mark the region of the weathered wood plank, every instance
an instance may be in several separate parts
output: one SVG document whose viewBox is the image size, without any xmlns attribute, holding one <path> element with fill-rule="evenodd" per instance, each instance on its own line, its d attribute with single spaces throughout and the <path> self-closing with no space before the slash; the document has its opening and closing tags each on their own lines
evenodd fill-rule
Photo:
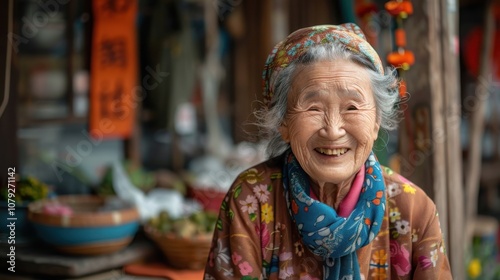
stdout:
<svg viewBox="0 0 500 280">
<path fill-rule="evenodd" d="M 439 1 L 426 1 L 429 24 L 429 44 L 430 48 L 429 53 L 430 64 L 429 75 L 429 81 L 431 89 L 430 93 L 431 107 L 432 132 L 431 135 L 434 153 L 432 154 L 433 164 L 433 181 L 434 199 L 440 216 L 441 226 L 446 238 L 447 248 L 450 248 L 449 243 L 449 238 L 450 232 L 448 229 L 448 200 L 447 193 L 448 183 L 447 179 L 446 142 L 450 140 L 446 132 L 444 112 L 445 112 L 444 89 L 443 83 L 445 83 L 443 70 L 442 35 L 442 25 Z"/>
<path fill-rule="evenodd" d="M 447 220 L 448 234 L 448 251 L 450 258 L 450 264 L 456 279 L 459 279 L 465 275 L 465 270 L 463 264 L 465 260 L 464 249 L 465 251 L 464 234 L 464 204 L 462 175 L 462 159 L 460 141 L 460 125 L 461 121 L 460 114 L 461 98 L 460 94 L 458 45 L 458 7 L 456 1 L 439 1 L 441 6 L 440 10 L 442 30 L 441 34 L 443 67 L 442 73 L 443 79 L 444 109 L 444 126 L 446 139 L 442 138 L 445 144 L 446 154 L 446 169 L 447 183 L 446 192 L 448 204 L 448 216 Z M 439 137 L 436 141 L 440 141 Z"/>
<path fill-rule="evenodd" d="M 416 107 L 429 108 L 431 125 L 427 129 L 428 136 L 422 140 L 428 142 L 427 149 L 417 149 L 415 144 L 405 146 L 406 150 L 401 151 L 404 161 L 408 162 L 409 167 L 402 169 L 403 175 L 407 176 L 424 190 L 436 202 L 445 235 L 447 233 L 446 224 L 447 213 L 446 190 L 446 178 L 445 145 L 444 141 L 435 141 L 437 136 L 446 138 L 443 115 L 444 107 L 442 79 L 440 36 L 439 3 L 435 1 L 414 2 L 414 13 L 408 19 L 406 24 L 409 44 L 408 48 L 414 51 L 417 62 L 406 75 L 410 99 L 407 104 L 409 112 L 406 116 L 411 118 L 409 128 L 413 133 L 415 129 L 415 111 Z M 407 141 L 415 141 L 414 137 Z"/>
</svg>

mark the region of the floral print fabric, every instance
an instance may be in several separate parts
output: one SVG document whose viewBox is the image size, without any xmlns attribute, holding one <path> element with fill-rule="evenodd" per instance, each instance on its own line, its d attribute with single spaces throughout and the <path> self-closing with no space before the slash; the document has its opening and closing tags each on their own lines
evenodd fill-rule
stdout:
<svg viewBox="0 0 500 280">
<path fill-rule="evenodd" d="M 262 75 L 263 83 L 263 90 L 264 104 L 270 105 L 274 93 L 275 83 L 278 73 L 287 67 L 292 62 L 301 56 L 306 50 L 315 45 L 326 44 L 334 42 L 339 42 L 352 52 L 361 54 L 368 59 L 379 73 L 383 73 L 383 65 L 377 53 L 367 41 L 361 29 L 355 23 L 346 23 L 339 25 L 321 25 L 303 28 L 296 31 L 291 34 L 284 40 L 277 44 L 271 52 L 266 61 Z"/>
<path fill-rule="evenodd" d="M 324 260 L 310 251 L 303 243 L 299 233 L 288 212 L 288 207 L 283 195 L 282 166 L 283 158 L 269 160 L 245 171 L 236 179 L 222 203 L 218 220 L 206 266 L 204 279 L 284 279 L 317 280 L 324 279 Z M 356 251 L 362 279 L 452 279 L 435 205 L 421 189 L 386 167 L 382 167 L 386 191 L 386 209 L 380 232 L 371 243 Z"/>
</svg>

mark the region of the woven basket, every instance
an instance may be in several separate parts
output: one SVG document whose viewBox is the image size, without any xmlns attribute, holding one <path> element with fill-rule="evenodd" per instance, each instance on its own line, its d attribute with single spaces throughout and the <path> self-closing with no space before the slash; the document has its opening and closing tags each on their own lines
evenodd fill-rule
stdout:
<svg viewBox="0 0 500 280">
<path fill-rule="evenodd" d="M 204 268 L 207 261 L 212 239 L 212 235 L 210 234 L 197 236 L 193 238 L 185 238 L 177 236 L 171 233 L 162 233 L 148 225 L 144 225 L 144 230 L 147 236 L 155 242 L 160 248 L 168 263 L 169 264 L 176 268 L 185 269 L 198 270 Z"/>
</svg>

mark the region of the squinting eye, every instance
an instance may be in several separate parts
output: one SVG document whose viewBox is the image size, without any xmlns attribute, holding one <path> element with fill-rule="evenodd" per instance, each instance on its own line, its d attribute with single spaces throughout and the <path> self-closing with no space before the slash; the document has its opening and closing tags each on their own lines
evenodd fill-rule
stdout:
<svg viewBox="0 0 500 280">
<path fill-rule="evenodd" d="M 357 110 L 357 107 L 356 107 L 352 105 L 348 107 L 349 112 L 350 111 L 355 110 Z"/>
<path fill-rule="evenodd" d="M 317 107 L 311 107 L 307 110 L 310 111 L 312 111 L 317 112 L 321 110 Z"/>
</svg>

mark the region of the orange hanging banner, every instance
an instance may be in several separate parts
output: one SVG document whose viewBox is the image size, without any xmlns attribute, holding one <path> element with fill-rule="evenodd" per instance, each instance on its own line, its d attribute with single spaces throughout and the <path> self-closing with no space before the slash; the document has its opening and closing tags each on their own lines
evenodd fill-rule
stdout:
<svg viewBox="0 0 500 280">
<path fill-rule="evenodd" d="M 136 26 L 137 6 L 137 1 L 131 0 L 93 0 L 93 24 L 91 58 L 91 65 L 89 129 L 90 133 L 93 137 L 106 138 L 130 138 L 135 122 L 136 95 L 138 75 L 137 71 L 138 63 Z"/>
</svg>

